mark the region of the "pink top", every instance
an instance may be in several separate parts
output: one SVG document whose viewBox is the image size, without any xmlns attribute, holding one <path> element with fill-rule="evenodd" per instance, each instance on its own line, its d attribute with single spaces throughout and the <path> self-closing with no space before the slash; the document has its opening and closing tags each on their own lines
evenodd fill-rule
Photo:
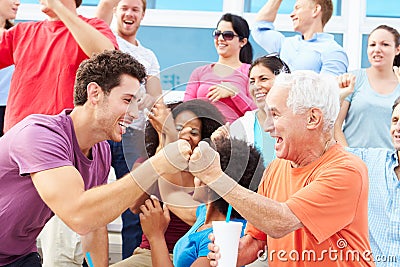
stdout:
<svg viewBox="0 0 400 267">
<path fill-rule="evenodd" d="M 206 95 L 208 94 L 210 86 L 218 84 L 222 82 L 228 82 L 240 90 L 236 96 L 221 99 L 213 104 L 218 108 L 225 117 L 227 122 L 232 122 L 244 115 L 245 112 L 256 109 L 256 107 L 249 92 L 249 87 L 248 74 L 250 66 L 249 64 L 243 63 L 240 68 L 236 69 L 231 75 L 224 77 L 219 76 L 214 73 L 213 69 L 214 63 L 196 68 L 192 73 L 185 92 L 184 101 L 200 98 L 201 99 L 207 98 Z"/>
</svg>

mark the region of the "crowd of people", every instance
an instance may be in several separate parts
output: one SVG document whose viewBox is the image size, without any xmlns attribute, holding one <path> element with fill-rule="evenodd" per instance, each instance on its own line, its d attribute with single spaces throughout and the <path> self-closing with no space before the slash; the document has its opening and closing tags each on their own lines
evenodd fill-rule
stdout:
<svg viewBox="0 0 400 267">
<path fill-rule="evenodd" d="M 229 13 L 223 14 L 212 33 L 218 60 L 214 63 L 199 67 L 192 72 L 182 102 L 164 103 L 159 75 L 160 67 L 155 53 L 140 44 L 137 33 L 146 11 L 146 0 L 100 0 L 94 18 L 85 18 L 76 12 L 82 0 L 42 0 L 41 7 L 48 19 L 42 21 L 13 23 L 20 5 L 19 0 L 0 0 L 0 226 L 0 266 L 109 266 L 107 224 L 122 215 L 122 260 L 112 266 L 217 266 L 221 255 L 215 243 L 211 221 L 224 221 L 226 217 L 243 222 L 236 266 L 397 266 L 400 261 L 400 72 L 399 67 L 400 33 L 389 25 L 378 25 L 368 36 L 367 54 L 370 68 L 349 71 L 347 53 L 324 28 L 334 12 L 332 0 L 297 0 L 290 15 L 296 35 L 288 38 L 275 29 L 274 22 L 283 0 L 268 0 L 257 14 L 252 29 L 243 17 Z M 266 55 L 254 59 L 249 35 L 266 51 Z M 118 180 L 106 183 L 112 166 Z M 110 28 L 112 19 L 116 21 L 115 29 Z M 37 243 L 42 247 L 42 254 L 38 254 Z"/>
</svg>

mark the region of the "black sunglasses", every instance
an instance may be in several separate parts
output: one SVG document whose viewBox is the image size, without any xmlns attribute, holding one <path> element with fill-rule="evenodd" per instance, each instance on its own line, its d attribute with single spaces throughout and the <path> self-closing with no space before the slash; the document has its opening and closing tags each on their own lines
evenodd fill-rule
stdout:
<svg viewBox="0 0 400 267">
<path fill-rule="evenodd" d="M 226 31 L 222 32 L 219 30 L 214 30 L 212 36 L 213 34 L 214 39 L 218 39 L 221 34 L 223 38 L 223 39 L 227 41 L 233 40 L 234 37 L 239 37 L 239 35 L 237 35 L 232 31 Z"/>
</svg>

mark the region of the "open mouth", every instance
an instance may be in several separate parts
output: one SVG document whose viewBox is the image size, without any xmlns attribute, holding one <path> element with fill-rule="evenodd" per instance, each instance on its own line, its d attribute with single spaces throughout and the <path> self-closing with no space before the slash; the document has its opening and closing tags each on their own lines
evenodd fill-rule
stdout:
<svg viewBox="0 0 400 267">
<path fill-rule="evenodd" d="M 122 133 L 125 133 L 126 132 L 126 128 L 130 125 L 129 124 L 123 121 L 119 121 L 121 122 L 118 122 L 118 124 L 121 128 Z"/>
<path fill-rule="evenodd" d="M 131 20 L 124 20 L 123 22 L 128 25 L 133 25 L 134 22 Z"/>
<path fill-rule="evenodd" d="M 373 55 L 373 59 L 377 60 L 381 60 L 383 57 L 379 55 L 375 55 L 374 57 Z"/>
<path fill-rule="evenodd" d="M 256 92 L 255 97 L 257 100 L 263 98 L 265 98 L 267 94 L 268 93 L 257 93 Z"/>
</svg>

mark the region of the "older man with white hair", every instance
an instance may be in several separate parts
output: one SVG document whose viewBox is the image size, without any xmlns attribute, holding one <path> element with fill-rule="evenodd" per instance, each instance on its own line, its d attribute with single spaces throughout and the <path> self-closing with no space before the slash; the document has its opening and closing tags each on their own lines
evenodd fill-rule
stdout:
<svg viewBox="0 0 400 267">
<path fill-rule="evenodd" d="M 266 111 L 268 115 L 264 127 L 276 140 L 275 148 L 277 159 L 270 164 L 265 173 L 257 194 L 238 185 L 223 173 L 219 165 L 218 154 L 204 141 L 194 150 L 189 163 L 189 170 L 232 205 L 248 222 L 246 235 L 240 240 L 238 262 L 238 267 L 253 261 L 260 255 L 266 243 L 268 247 L 268 262 L 270 266 L 373 266 L 368 237 L 368 177 L 366 165 L 357 157 L 348 152 L 333 139 L 333 126 L 339 111 L 339 89 L 336 80 L 332 77 L 310 71 L 297 71 L 291 74 L 283 73 L 277 76 L 275 83 L 266 99 Z M 215 266 L 219 257 L 218 248 L 211 243 L 209 257 L 213 259 L 210 265 Z"/>
</svg>

